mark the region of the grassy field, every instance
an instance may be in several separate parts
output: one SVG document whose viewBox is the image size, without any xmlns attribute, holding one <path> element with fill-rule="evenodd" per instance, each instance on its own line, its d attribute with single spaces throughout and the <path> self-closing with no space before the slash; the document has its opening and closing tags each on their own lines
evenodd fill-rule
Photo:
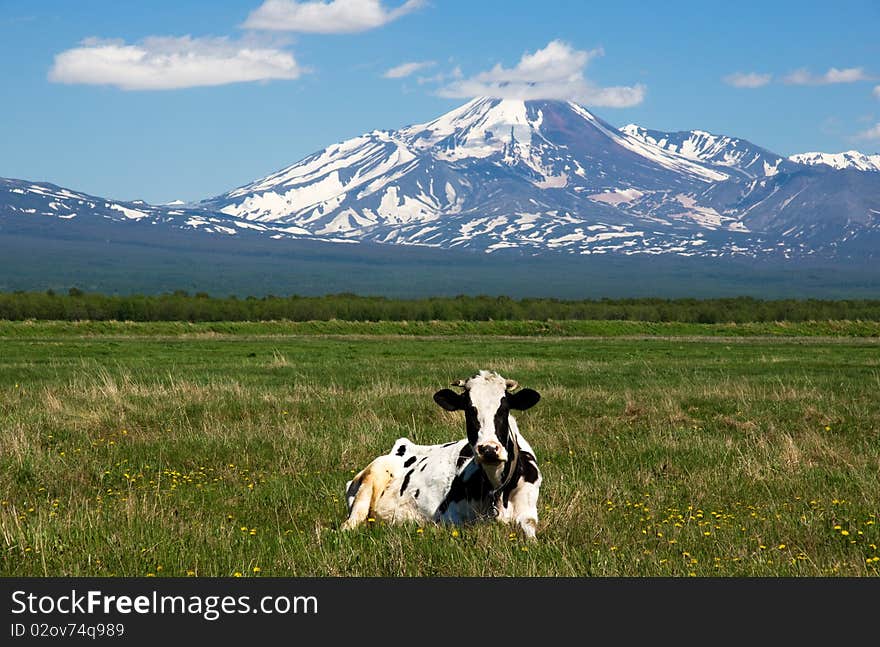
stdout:
<svg viewBox="0 0 880 647">
<path fill-rule="evenodd" d="M 880 338 L 859 322 L 739 327 L 601 322 L 460 325 L 325 324 L 0 324 L 0 576 L 441 576 L 878 576 L 880 568 Z M 494 369 L 542 393 L 541 403 L 518 416 L 521 430 L 536 450 L 543 474 L 538 540 L 529 544 L 497 523 L 463 528 L 372 523 L 349 534 L 337 530 L 345 517 L 344 482 L 402 435 L 421 443 L 443 442 L 464 436 L 464 419 L 433 404 L 434 391 L 481 368 Z"/>
</svg>

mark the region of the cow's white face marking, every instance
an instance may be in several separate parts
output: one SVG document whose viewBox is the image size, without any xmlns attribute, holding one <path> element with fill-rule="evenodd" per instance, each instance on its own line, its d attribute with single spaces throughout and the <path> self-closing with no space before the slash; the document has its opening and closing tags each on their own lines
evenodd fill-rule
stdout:
<svg viewBox="0 0 880 647">
<path fill-rule="evenodd" d="M 486 371 L 482 371 L 464 383 L 470 400 L 471 410 L 466 412 L 468 431 L 468 439 L 474 450 L 477 461 L 487 466 L 508 461 L 508 453 L 506 448 L 508 431 L 507 408 L 502 406 L 506 391 L 506 380 L 497 374 Z"/>
</svg>

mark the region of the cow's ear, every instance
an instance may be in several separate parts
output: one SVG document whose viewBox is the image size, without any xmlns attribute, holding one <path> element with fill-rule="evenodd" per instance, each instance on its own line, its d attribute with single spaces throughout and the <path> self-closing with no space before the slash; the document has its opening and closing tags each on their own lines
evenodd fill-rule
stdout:
<svg viewBox="0 0 880 647">
<path fill-rule="evenodd" d="M 507 393 L 506 397 L 510 408 L 517 410 L 526 410 L 537 404 L 540 399 L 540 394 L 534 390 L 525 388 L 513 393 Z"/>
<path fill-rule="evenodd" d="M 448 411 L 454 411 L 464 409 L 466 404 L 464 395 L 453 391 L 450 389 L 443 389 L 433 394 L 434 401 L 441 407 Z"/>
</svg>

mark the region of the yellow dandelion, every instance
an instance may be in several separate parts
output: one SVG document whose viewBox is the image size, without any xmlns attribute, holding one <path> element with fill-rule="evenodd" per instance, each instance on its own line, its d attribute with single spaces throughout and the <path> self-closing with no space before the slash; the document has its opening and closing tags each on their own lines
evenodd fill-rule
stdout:
<svg viewBox="0 0 880 647">
<path fill-rule="evenodd" d="M 423 528 L 418 528 L 416 532 L 418 534 L 423 534 L 424 532 Z"/>
<path fill-rule="evenodd" d="M 782 543 L 780 543 L 777 548 L 781 550 L 786 548 L 786 544 Z"/>
<path fill-rule="evenodd" d="M 254 573 L 259 573 L 261 572 L 261 568 L 258 566 L 254 566 L 252 570 L 253 570 Z"/>
<path fill-rule="evenodd" d="M 457 529 L 453 529 L 451 533 L 451 536 L 455 538 L 459 537 L 460 535 L 459 531 Z"/>
<path fill-rule="evenodd" d="M 843 536 L 847 536 L 850 534 L 848 530 L 841 530 L 840 533 Z"/>
<path fill-rule="evenodd" d="M 368 524 L 369 523 L 375 523 L 375 518 L 371 517 L 367 519 Z"/>
<path fill-rule="evenodd" d="M 190 577 L 195 576 L 195 571 L 193 570 L 187 570 L 186 573 L 186 575 Z"/>
<path fill-rule="evenodd" d="M 233 577 L 242 577 L 242 573 L 237 571 L 233 574 Z"/>
</svg>

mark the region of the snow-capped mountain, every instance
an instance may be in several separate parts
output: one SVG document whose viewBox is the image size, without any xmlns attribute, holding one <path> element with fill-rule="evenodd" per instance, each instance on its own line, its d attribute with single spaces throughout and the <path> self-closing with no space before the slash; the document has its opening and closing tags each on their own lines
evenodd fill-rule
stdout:
<svg viewBox="0 0 880 647">
<path fill-rule="evenodd" d="M 665 150 L 620 131 L 577 104 L 557 101 L 521 101 L 478 98 L 432 121 L 392 131 L 377 131 L 333 145 L 283 170 L 200 204 L 203 208 L 247 220 L 284 226 L 291 232 L 379 242 L 484 249 L 520 248 L 532 252 L 563 247 L 580 253 L 635 249 L 653 251 L 696 249 L 707 242 L 674 218 L 663 219 L 634 217 L 619 207 L 654 192 L 675 189 L 683 195 L 733 177 L 727 168 Z M 710 215 L 720 227 L 734 219 Z"/>
<path fill-rule="evenodd" d="M 103 224 L 121 224 L 140 229 L 152 227 L 163 236 L 170 231 L 191 231 L 223 236 L 269 236 L 277 239 L 298 237 L 283 227 L 275 227 L 197 208 L 187 207 L 181 200 L 163 205 L 152 205 L 141 200 L 121 201 L 98 197 L 46 183 L 4 178 L 0 178 L 0 218 L 28 217 L 32 219 L 43 219 L 52 218 L 89 227 L 93 230 Z M 6 230 L 10 229 L 9 224 L 16 221 L 6 220 Z"/>
<path fill-rule="evenodd" d="M 377 130 L 330 146 L 272 174 L 196 204 L 153 205 L 105 200 L 42 183 L 7 180 L 0 184 L 0 217 L 46 216 L 193 231 L 219 236 L 290 238 L 470 249 L 490 253 L 508 249 L 533 256 L 559 250 L 571 254 L 671 254 L 687 256 L 841 256 L 858 247 L 858 254 L 875 254 L 880 230 L 880 173 L 812 164 L 782 157 L 742 139 L 698 130 L 667 133 L 630 124 L 618 129 L 575 102 L 477 98 L 433 120 L 393 130 Z"/>
<path fill-rule="evenodd" d="M 473 230 L 491 220 L 494 228 L 535 229 L 517 224 L 522 218 L 564 219 L 587 204 L 591 213 L 615 220 L 614 205 L 650 190 L 673 187 L 685 189 L 729 178 L 728 174 L 709 165 L 650 146 L 618 130 L 573 103 L 477 99 L 430 122 L 392 131 L 375 131 L 329 147 L 283 170 L 200 204 L 204 207 L 251 221 L 281 223 L 297 233 L 452 246 L 469 242 Z M 456 231 L 448 227 L 458 219 L 464 222 Z M 401 227 L 410 230 L 405 241 L 401 240 Z"/>
<path fill-rule="evenodd" d="M 426 123 L 389 131 L 376 131 L 335 144 L 273 174 L 200 204 L 202 208 L 246 220 L 281 226 L 300 235 L 333 236 L 349 240 L 494 250 L 512 248 L 534 253 L 553 248 L 578 253 L 764 254 L 813 252 L 802 238 L 793 248 L 775 239 L 779 232 L 755 228 L 755 214 L 772 194 L 774 204 L 792 206 L 792 173 L 821 193 L 824 175 L 741 139 L 699 131 L 665 133 L 630 125 L 617 129 L 575 102 L 525 101 L 479 98 Z M 858 223 L 868 217 L 873 228 L 875 203 L 868 199 L 869 205 L 853 219 Z"/>
<path fill-rule="evenodd" d="M 790 156 L 789 160 L 799 164 L 812 165 L 825 165 L 835 169 L 852 169 L 860 171 L 880 171 L 880 154 L 868 155 L 855 150 L 838 153 L 829 153 L 813 152 L 801 153 Z"/>
<path fill-rule="evenodd" d="M 724 167 L 732 174 L 740 175 L 746 178 L 767 177 L 788 170 L 792 170 L 792 165 L 780 156 L 743 139 L 721 135 L 717 135 L 701 130 L 666 132 L 647 129 L 634 124 L 628 124 L 619 130 L 646 143 L 693 160 Z"/>
</svg>

